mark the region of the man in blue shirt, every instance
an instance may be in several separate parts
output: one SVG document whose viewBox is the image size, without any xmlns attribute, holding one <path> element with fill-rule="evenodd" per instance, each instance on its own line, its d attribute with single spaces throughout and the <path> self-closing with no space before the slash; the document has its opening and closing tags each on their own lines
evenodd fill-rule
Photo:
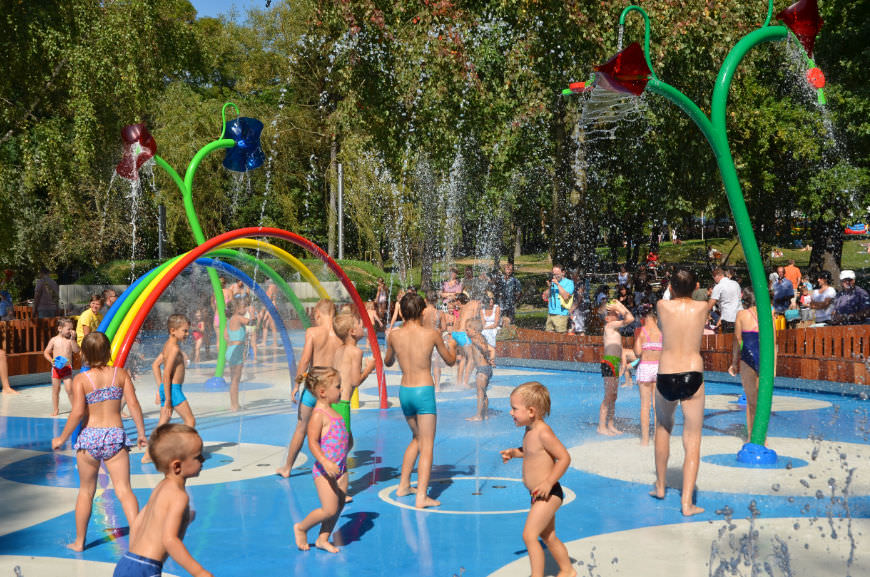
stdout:
<svg viewBox="0 0 870 577">
<path fill-rule="evenodd" d="M 833 302 L 832 324 L 862 324 L 870 312 L 870 296 L 867 291 L 855 285 L 855 273 L 851 270 L 844 270 L 840 272 L 841 290 Z"/>
<path fill-rule="evenodd" d="M 784 267 L 780 266 L 777 269 L 778 278 L 773 284 L 773 308 L 776 313 L 782 315 L 790 306 L 795 294 L 794 286 L 784 275 Z"/>
<path fill-rule="evenodd" d="M 549 286 L 542 294 L 542 300 L 548 303 L 548 318 L 546 323 L 545 330 L 551 332 L 563 333 L 567 332 L 569 315 L 572 303 L 574 290 L 574 282 L 564 276 L 562 265 L 553 265 Z"/>
</svg>

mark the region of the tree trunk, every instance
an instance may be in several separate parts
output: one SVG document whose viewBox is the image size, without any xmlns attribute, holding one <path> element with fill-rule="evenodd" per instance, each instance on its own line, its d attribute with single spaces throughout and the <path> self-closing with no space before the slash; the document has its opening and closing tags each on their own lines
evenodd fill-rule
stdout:
<svg viewBox="0 0 870 577">
<path fill-rule="evenodd" d="M 337 140 L 333 134 L 330 150 L 330 154 L 329 175 L 328 179 L 329 187 L 329 202 L 327 219 L 328 235 L 328 253 L 330 257 L 335 258 L 337 219 L 337 192 L 336 169 L 337 147 Z"/>
<path fill-rule="evenodd" d="M 522 244 L 523 240 L 522 233 L 522 228 L 520 224 L 515 227 L 515 233 L 513 247 L 513 251 L 509 258 L 509 263 L 514 264 L 516 259 L 522 255 Z"/>
<path fill-rule="evenodd" d="M 809 270 L 811 277 L 820 270 L 826 270 L 830 272 L 835 284 L 839 278 L 844 238 L 844 227 L 839 218 L 832 221 L 825 221 L 819 217 L 812 225 L 812 249 L 810 257 Z"/>
</svg>

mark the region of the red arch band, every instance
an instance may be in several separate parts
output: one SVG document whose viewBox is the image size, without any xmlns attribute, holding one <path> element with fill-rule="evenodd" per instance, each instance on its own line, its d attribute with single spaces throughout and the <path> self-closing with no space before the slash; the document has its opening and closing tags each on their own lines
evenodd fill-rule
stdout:
<svg viewBox="0 0 870 577">
<path fill-rule="evenodd" d="M 306 250 L 320 258 L 340 280 L 358 309 L 363 322 L 366 328 L 369 341 L 376 364 L 376 371 L 381 409 L 388 408 L 385 375 L 375 329 L 365 311 L 364 303 L 350 280 L 337 263 L 324 251 L 319 246 L 307 239 L 294 233 L 280 229 L 274 228 L 248 227 L 227 232 L 206 241 L 184 255 L 166 274 L 148 296 L 134 318 L 125 336 L 115 361 L 115 366 L 124 366 L 128 355 L 138 333 L 147 316 L 164 291 L 183 270 L 201 256 L 229 241 L 240 238 L 261 237 L 270 237 L 288 241 Z"/>
</svg>

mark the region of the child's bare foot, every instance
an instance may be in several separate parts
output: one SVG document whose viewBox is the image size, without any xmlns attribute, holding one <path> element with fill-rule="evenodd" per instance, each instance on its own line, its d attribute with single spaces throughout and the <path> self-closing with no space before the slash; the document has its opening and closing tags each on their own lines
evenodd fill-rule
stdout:
<svg viewBox="0 0 870 577">
<path fill-rule="evenodd" d="M 664 499 L 665 495 L 665 487 L 658 488 L 660 487 L 656 484 L 653 490 L 649 492 L 649 495 L 657 499 Z"/>
<path fill-rule="evenodd" d="M 410 494 L 414 494 L 417 492 L 417 488 L 412 486 L 406 487 L 401 487 L 401 486 L 396 489 L 396 496 L 401 497 L 406 496 Z"/>
<path fill-rule="evenodd" d="M 575 571 L 572 565 L 571 567 L 570 567 L 566 569 L 560 570 L 556 577 L 576 577 L 577 575 L 576 569 Z"/>
<path fill-rule="evenodd" d="M 290 476 L 291 472 L 291 467 L 287 466 L 283 466 L 276 469 L 276 474 L 284 478 L 288 478 Z"/>
<path fill-rule="evenodd" d="M 156 394 L 155 397 L 154 404 L 159 406 L 160 405 L 160 401 L 159 394 Z"/>
<path fill-rule="evenodd" d="M 347 494 L 345 496 L 345 504 L 354 502 L 353 501 L 353 497 L 351 495 Z"/>
<path fill-rule="evenodd" d="M 145 464 L 150 462 L 151 464 L 152 460 L 148 451 L 146 450 L 143 455 L 142 460 L 141 458 L 141 463 Z"/>
<path fill-rule="evenodd" d="M 71 550 L 78 552 L 82 552 L 84 549 L 84 542 L 82 541 L 83 542 L 74 541 L 74 542 L 67 544 L 66 547 Z"/>
<path fill-rule="evenodd" d="M 316 539 L 315 546 L 316 547 L 331 553 L 338 553 L 340 550 L 331 543 L 330 543 L 326 537 Z"/>
<path fill-rule="evenodd" d="M 478 421 L 485 420 L 483 419 L 485 418 L 480 415 L 476 415 L 471 417 L 466 418 L 467 421 Z"/>
<path fill-rule="evenodd" d="M 416 508 L 420 509 L 428 507 L 436 507 L 441 505 L 440 501 L 438 501 L 427 496 L 424 496 L 421 500 L 418 496 L 415 506 Z"/>
<path fill-rule="evenodd" d="M 704 509 L 697 506 L 693 504 L 689 503 L 690 504 L 682 504 L 682 514 L 685 516 L 692 516 L 704 512 Z"/>
<path fill-rule="evenodd" d="M 298 548 L 303 551 L 308 551 L 310 547 L 307 541 L 307 533 L 300 528 L 298 523 L 293 525 L 293 528 L 295 541 Z"/>
<path fill-rule="evenodd" d="M 231 405 L 231 411 L 234 412 L 239 412 L 241 409 L 240 405 Z"/>
<path fill-rule="evenodd" d="M 601 435 L 608 436 L 613 436 L 613 434 L 608 428 L 604 428 L 598 427 L 597 429 L 597 433 Z"/>
<path fill-rule="evenodd" d="M 50 416 L 55 417 L 53 416 L 58 416 L 59 412 L 59 410 L 58 409 L 54 409 Z"/>
<path fill-rule="evenodd" d="M 20 391 L 18 391 L 10 387 L 5 387 L 1 390 L 3 394 L 20 394 Z"/>
<path fill-rule="evenodd" d="M 615 436 L 623 434 L 623 432 L 615 427 L 614 425 L 609 425 L 608 429 L 611 435 Z"/>
<path fill-rule="evenodd" d="M 649 444 L 649 439 L 642 439 L 640 443 L 641 446 L 648 446 Z"/>
</svg>

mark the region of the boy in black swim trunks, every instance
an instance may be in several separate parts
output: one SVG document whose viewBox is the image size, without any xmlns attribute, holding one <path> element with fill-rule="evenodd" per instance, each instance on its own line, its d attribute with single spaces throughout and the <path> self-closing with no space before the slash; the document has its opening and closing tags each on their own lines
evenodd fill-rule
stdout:
<svg viewBox="0 0 870 577">
<path fill-rule="evenodd" d="M 531 569 L 531 577 L 543 577 L 545 569 L 545 554 L 538 538 L 542 539 L 559 567 L 559 576 L 574 577 L 576 574 L 565 546 L 555 534 L 555 513 L 564 500 L 563 491 L 558 481 L 570 465 L 570 455 L 544 419 L 550 412 L 550 398 L 547 388 L 538 382 L 527 382 L 515 388 L 510 397 L 511 415 L 516 426 L 526 427 L 522 447 L 500 451 L 504 463 L 513 458 L 523 458 L 523 481 L 531 495 L 531 504 L 523 532 L 523 539 L 527 547 Z"/>
<path fill-rule="evenodd" d="M 466 325 L 466 332 L 471 343 L 472 354 L 468 362 L 472 362 L 476 371 L 477 405 L 477 412 L 475 416 L 465 419 L 471 421 L 480 421 L 488 418 L 488 401 L 486 390 L 493 373 L 494 358 L 490 356 L 489 348 L 481 333 L 482 327 L 482 322 L 479 318 L 469 319 Z"/>
<path fill-rule="evenodd" d="M 677 269 L 670 282 L 671 301 L 658 301 L 657 307 L 663 342 L 656 385 L 656 410 L 655 455 L 656 481 L 654 490 L 650 492 L 651 496 L 661 499 L 665 497 L 667 464 L 669 456 L 670 440 L 677 404 L 681 404 L 684 419 L 682 436 L 685 450 L 681 502 L 682 514 L 688 516 L 700 513 L 704 510 L 694 504 L 693 499 L 700 458 L 700 449 L 704 410 L 703 359 L 699 354 L 708 307 L 704 301 L 695 301 L 690 298 L 696 282 L 695 274 L 685 269 Z"/>
</svg>

